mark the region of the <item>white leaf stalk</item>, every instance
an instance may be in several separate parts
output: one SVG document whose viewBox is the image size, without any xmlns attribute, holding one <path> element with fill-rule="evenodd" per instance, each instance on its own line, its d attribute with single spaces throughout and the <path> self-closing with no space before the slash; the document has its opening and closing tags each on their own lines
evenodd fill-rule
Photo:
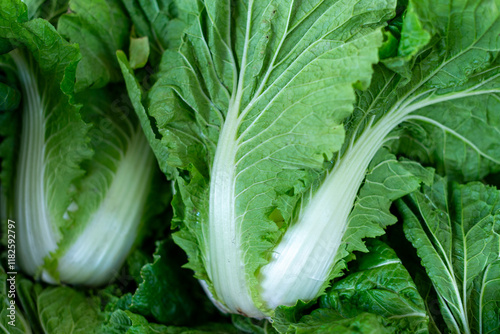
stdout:
<svg viewBox="0 0 500 334">
<path fill-rule="evenodd" d="M 53 230 L 47 202 L 45 178 L 45 121 L 42 97 L 39 92 L 35 76 L 26 60 L 16 50 L 10 53 L 17 67 L 23 96 L 22 124 L 19 157 L 14 191 L 15 195 L 15 216 L 17 220 L 19 244 L 18 252 L 20 265 L 29 275 L 35 275 L 39 267 L 43 265 L 44 257 L 57 249 L 57 244 L 61 236 L 58 232 Z"/>
<path fill-rule="evenodd" d="M 239 123 L 237 109 L 230 107 L 218 142 L 225 144 L 217 146 L 212 172 L 210 190 L 208 257 L 207 273 L 213 283 L 218 298 L 224 305 L 219 302 L 214 302 L 221 310 L 237 313 L 256 318 L 261 318 L 265 316 L 255 305 L 252 299 L 245 275 L 245 264 L 243 260 L 243 245 L 241 239 L 241 218 L 237 219 L 235 213 L 235 173 L 236 167 L 230 162 L 235 161 L 237 147 L 236 136 Z"/>
<path fill-rule="evenodd" d="M 259 274 L 261 299 L 265 304 L 265 309 L 272 310 L 281 305 L 293 305 L 299 300 L 310 300 L 315 298 L 328 277 L 347 226 L 348 218 L 370 162 L 376 153 L 388 139 L 388 134 L 405 119 L 412 109 L 403 107 L 390 112 L 373 124 L 373 119 L 360 136 L 351 142 L 345 152 L 337 161 L 332 170 L 301 212 L 297 221 L 290 226 L 273 252 L 273 256 L 269 263 L 262 268 Z M 242 314 L 256 318 L 266 318 L 270 316 L 254 304 L 245 275 L 244 251 L 241 239 L 240 222 L 236 219 L 233 211 L 235 206 L 234 191 L 234 166 L 227 163 L 235 158 L 237 121 L 230 109 L 219 140 L 223 144 L 224 150 L 217 149 L 211 182 L 209 238 L 208 242 L 209 256 L 208 274 L 213 283 L 216 294 L 217 304 L 222 311 Z"/>
<path fill-rule="evenodd" d="M 58 260 L 58 271 L 61 281 L 90 286 L 98 286 L 106 283 L 116 274 L 136 239 L 147 196 L 149 192 L 153 170 L 154 157 L 147 141 L 140 128 L 139 128 L 130 140 L 126 153 L 119 164 L 110 187 L 96 212 L 91 217 L 89 222 L 81 222 L 87 225 L 76 241 Z"/>
<path fill-rule="evenodd" d="M 121 159 L 110 185 L 97 210 L 90 217 L 89 221 L 76 221 L 72 223 L 85 228 L 63 254 L 57 251 L 63 236 L 57 227 L 56 221 L 70 219 L 66 213 L 64 217 L 52 217 L 48 200 L 48 191 L 52 185 L 47 182 L 46 173 L 55 172 L 46 170 L 46 150 L 44 97 L 40 95 L 34 73 L 22 55 L 15 50 L 12 55 L 18 70 L 23 96 L 22 127 L 17 174 L 15 184 L 15 203 L 14 207 L 20 246 L 18 250 L 20 267 L 30 275 L 41 274 L 42 279 L 50 283 L 58 282 L 43 267 L 46 260 L 57 253 L 59 280 L 66 283 L 96 286 L 108 282 L 119 269 L 135 240 L 150 186 L 154 163 L 154 158 L 147 141 L 140 128 L 137 128 L 129 140 L 128 146 Z M 74 202 L 69 205 L 67 211 L 80 210 Z"/>
<path fill-rule="evenodd" d="M 347 227 L 348 217 L 352 209 L 359 189 L 363 181 L 370 162 L 376 153 L 387 139 L 387 135 L 402 121 L 403 117 L 396 115 L 392 117 L 388 115 L 374 125 L 370 124 L 355 142 L 351 142 L 344 154 L 336 163 L 332 170 L 301 212 L 298 219 L 285 233 L 280 242 L 273 251 L 272 260 L 260 270 L 261 287 L 262 291 L 261 296 L 268 308 L 273 309 L 281 305 L 294 305 L 299 299 L 305 301 L 314 299 L 327 279 L 334 263 L 335 256 L 338 250 Z"/>
</svg>

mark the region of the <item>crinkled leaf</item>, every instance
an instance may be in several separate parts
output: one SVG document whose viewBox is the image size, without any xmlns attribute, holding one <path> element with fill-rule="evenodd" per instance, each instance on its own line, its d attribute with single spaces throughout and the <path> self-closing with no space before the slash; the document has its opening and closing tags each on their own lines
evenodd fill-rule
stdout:
<svg viewBox="0 0 500 334">
<path fill-rule="evenodd" d="M 478 183 L 472 183 L 465 185 L 451 184 L 439 177 L 432 187 L 424 186 L 421 191 L 414 193 L 404 200 L 398 201 L 398 207 L 403 216 L 405 234 L 414 246 L 438 294 L 442 314 L 450 330 L 457 333 L 484 333 L 493 332 L 498 329 L 498 318 L 491 317 L 491 309 L 498 305 L 498 296 L 490 293 L 486 295 L 495 284 L 500 248 L 500 192 L 495 188 Z"/>
<path fill-rule="evenodd" d="M 320 307 L 334 309 L 344 316 L 352 317 L 362 312 L 374 313 L 383 317 L 394 326 L 401 330 L 413 333 L 427 333 L 428 319 L 424 303 L 411 277 L 393 250 L 383 243 L 376 240 L 371 240 L 367 242 L 369 253 L 361 255 L 353 265 L 347 276 L 334 283 L 320 300 Z"/>
<path fill-rule="evenodd" d="M 343 242 L 336 256 L 335 266 L 331 272 L 331 278 L 337 277 L 345 267 L 345 261 L 349 260 L 349 255 L 354 251 L 368 252 L 363 240 L 367 237 L 372 238 L 382 235 L 386 227 L 397 222 L 397 218 L 390 212 L 392 202 L 418 189 L 422 181 L 427 184 L 432 184 L 433 170 L 424 168 L 418 163 L 404 159 L 399 160 L 384 148 L 375 155 L 368 169 L 365 181 L 360 190 L 353 208 L 349 216 L 346 230 L 343 236 Z"/>
<path fill-rule="evenodd" d="M 358 259 L 350 264 L 349 273 L 346 277 L 336 281 L 319 300 L 318 308 L 306 316 L 302 316 L 309 305 L 300 303 L 294 307 L 280 307 L 276 312 L 273 325 L 280 333 L 287 333 L 294 332 L 293 328 L 301 328 L 306 323 L 320 315 L 327 314 L 336 315 L 330 319 L 325 319 L 325 324 L 321 324 L 319 318 L 317 322 L 318 330 L 325 332 L 337 330 L 341 332 L 341 328 L 346 331 L 342 326 L 350 325 L 360 316 L 376 320 L 379 326 L 372 329 L 394 333 L 427 333 L 428 317 L 426 313 L 425 305 L 411 277 L 393 250 L 379 240 L 369 240 L 367 244 L 369 253 L 360 255 Z M 369 325 L 363 328 L 361 332 L 365 332 L 370 329 L 371 321 L 366 320 Z M 355 331 L 357 327 L 348 330 Z"/>
<path fill-rule="evenodd" d="M 38 295 L 37 304 L 41 324 L 45 333 L 56 334 L 77 333 L 85 334 L 102 333 L 101 328 L 103 321 L 97 301 L 86 296 L 79 292 L 67 287 L 58 287 L 56 288 L 48 288 L 44 290 Z"/>
<path fill-rule="evenodd" d="M 147 264 L 141 269 L 141 273 L 142 281 L 132 298 L 132 302 L 130 306 L 131 311 L 147 316 L 152 317 L 160 323 L 171 325 L 180 325 L 193 324 L 195 321 L 195 314 L 201 311 L 200 306 L 200 302 L 196 297 L 197 282 L 190 277 L 190 273 L 178 268 L 183 264 L 179 262 L 179 251 L 175 246 L 172 241 L 167 240 L 158 243 L 153 263 Z"/>
</svg>

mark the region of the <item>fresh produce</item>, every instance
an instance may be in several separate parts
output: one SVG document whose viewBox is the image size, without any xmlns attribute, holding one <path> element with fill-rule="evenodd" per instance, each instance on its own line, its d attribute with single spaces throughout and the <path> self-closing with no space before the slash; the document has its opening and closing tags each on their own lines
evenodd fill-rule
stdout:
<svg viewBox="0 0 500 334">
<path fill-rule="evenodd" d="M 351 0 L 275 1 L 118 0 L 22 2 L 1 0 L 0 13 L 0 123 L 4 220 L 15 220 L 20 287 L 13 298 L 6 291 L 2 313 L 14 297 L 25 328 L 32 327 L 34 332 L 66 333 L 70 328 L 95 333 L 272 333 L 494 333 L 500 330 L 500 275 L 498 263 L 500 244 L 500 70 L 500 2 L 496 0 L 385 1 Z M 9 241 L 6 237 L 3 269 L 8 267 Z M 52 284 L 69 283 L 71 287 L 51 287 L 39 279 Z M 156 174 L 154 156 L 161 172 Z"/>
<path fill-rule="evenodd" d="M 444 139 L 437 137 L 427 152 L 439 168 L 461 158 L 469 160 L 464 171 L 451 169 L 449 174 L 482 176 L 498 168 L 500 149 L 498 142 L 499 106 L 495 95 L 500 83 L 493 52 L 500 47 L 498 13 L 491 11 L 478 26 L 461 24 L 474 19 L 473 3 L 464 9 L 459 1 L 449 5 L 462 15 L 429 16 L 431 2 L 411 2 L 401 25 L 401 41 L 393 57 L 372 69 L 383 41 L 382 24 L 394 15 L 395 1 L 323 1 L 315 5 L 291 1 L 274 4 L 253 2 L 232 8 L 231 16 L 222 2 L 193 3 L 183 42 L 178 48 L 164 53 L 157 81 L 147 95 L 147 109 L 134 100 L 139 115 L 151 115 L 161 136 L 160 146 L 168 152 L 167 163 L 189 173 L 180 173 L 174 180 L 177 190 L 174 206 L 180 231 L 173 236 L 189 255 L 189 266 L 204 283 L 224 311 L 260 318 L 273 315 L 273 310 L 280 305 L 292 306 L 299 300 L 309 301 L 322 294 L 330 280 L 340 275 L 344 258 L 354 250 L 365 251 L 361 239 L 383 234 L 383 228 L 397 221 L 387 212 L 391 201 L 417 189 L 422 171 L 409 161 L 397 162 L 381 149 L 384 145 L 395 146 L 411 132 L 445 131 Z M 128 78 L 129 95 L 139 97 L 138 87 Z M 367 89 L 370 78 L 373 82 L 366 92 L 359 92 L 356 104 L 354 86 Z M 439 146 L 451 147 L 452 155 L 440 156 Z M 380 156 L 372 171 L 367 168 L 378 151 Z M 132 74 L 123 60 L 125 76 Z M 160 139 L 150 137 L 153 148 Z M 365 187 L 358 193 L 368 171 Z M 204 31 L 202 22 L 212 22 Z M 400 144 L 403 151 L 410 146 Z"/>
<path fill-rule="evenodd" d="M 83 92 L 74 96 L 75 71 L 80 55 L 78 47 L 65 41 L 46 20 L 39 19 L 15 24 L 7 36 L 16 49 L 3 57 L 1 66 L 10 80 L 14 80 L 22 98 L 21 104 L 12 117 L 20 123 L 13 135 L 19 138 L 10 148 L 15 150 L 12 173 L 5 178 L 11 196 L 12 218 L 17 221 L 17 254 L 20 267 L 29 275 L 41 275 L 45 281 L 90 285 L 101 285 L 108 282 L 121 265 L 135 240 L 153 175 L 153 157 L 144 136 L 133 115 L 120 114 L 121 110 L 112 104 L 116 94 L 113 90 Z M 16 15 L 22 17 L 24 8 L 19 5 Z M 79 100 L 84 105 L 76 105 Z"/>
</svg>

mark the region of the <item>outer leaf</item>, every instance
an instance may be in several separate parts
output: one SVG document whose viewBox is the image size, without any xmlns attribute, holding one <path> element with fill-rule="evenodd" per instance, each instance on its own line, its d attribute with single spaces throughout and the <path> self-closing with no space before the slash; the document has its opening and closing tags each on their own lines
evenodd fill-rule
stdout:
<svg viewBox="0 0 500 334">
<path fill-rule="evenodd" d="M 20 302 L 21 307 L 34 333 L 41 333 L 43 332 L 38 312 L 37 303 L 36 303 L 38 295 L 40 294 L 43 289 L 41 285 L 34 283 L 30 280 L 26 278 L 22 278 L 18 277 L 17 286 L 17 297 Z"/>
<path fill-rule="evenodd" d="M 334 283 L 325 296 L 321 298 L 320 306 L 334 309 L 344 316 L 352 317 L 361 312 L 369 312 L 382 316 L 395 327 L 402 331 L 414 333 L 427 333 L 428 318 L 424 303 L 413 281 L 394 251 L 382 242 L 374 240 L 369 243 L 369 253 L 360 257 L 355 263 L 349 275 L 341 280 Z"/>
<path fill-rule="evenodd" d="M 115 57 L 116 50 L 128 48 L 130 23 L 119 0 L 106 0 L 90 1 L 72 0 L 70 4 L 71 13 L 61 16 L 58 25 L 58 31 L 71 42 L 80 44 L 82 59 L 78 65 L 76 75 L 76 90 L 80 91 L 88 87 L 97 88 L 103 87 L 109 82 L 116 82 L 122 78 L 118 64 Z"/>
<path fill-rule="evenodd" d="M 81 119 L 78 107 L 74 106 L 69 96 L 73 93 L 75 69 L 79 58 L 78 48 L 65 42 L 48 22 L 40 19 L 24 22 L 26 14 L 19 11 L 22 5 L 14 1 L 3 0 L 0 7 L 5 8 L 0 14 L 0 37 L 10 38 L 24 46 L 24 50 L 16 50 L 12 55 L 20 81 L 22 95 L 27 97 L 23 104 L 23 125 L 20 149 L 20 161 L 16 168 L 18 172 L 16 179 L 15 194 L 17 203 L 32 203 L 31 206 L 17 205 L 14 217 L 19 223 L 19 261 L 31 274 L 35 274 L 36 268 L 43 263 L 43 253 L 37 250 L 53 251 L 56 247 L 58 233 L 54 236 L 48 228 L 54 224 L 57 229 L 64 229 L 69 223 L 63 217 L 72 200 L 70 190 L 74 187 L 73 182 L 84 173 L 78 165 L 91 154 L 86 138 L 88 127 Z M 45 222 L 40 224 L 30 224 L 34 221 Z M 28 225 L 32 225 L 33 229 L 28 230 Z"/>
<path fill-rule="evenodd" d="M 82 294 L 68 287 L 59 287 L 57 288 L 49 288 L 42 291 L 38 296 L 37 303 L 40 320 L 43 329 L 45 333 L 56 334 L 65 334 L 67 333 L 84 334 L 102 333 L 100 330 L 103 320 L 95 300 L 86 297 Z"/>
<path fill-rule="evenodd" d="M 500 221 L 498 214 L 500 207 L 500 192 L 496 189 L 477 183 L 462 185 L 453 184 L 448 195 L 446 180 L 439 179 L 433 187 L 423 187 L 422 192 L 413 193 L 408 200 L 398 202 L 398 206 L 403 214 L 405 234 L 415 247 L 438 294 L 443 315 L 451 331 L 458 333 L 478 333 L 494 331 L 499 322 L 489 318 L 490 307 L 495 304 L 498 296 L 492 295 L 483 297 L 495 279 L 491 280 L 496 271 L 496 262 L 500 254 Z M 471 294 L 473 286 L 481 292 Z M 492 304 L 482 302 L 490 299 Z"/>
<path fill-rule="evenodd" d="M 157 244 L 157 250 L 154 256 L 154 262 L 143 267 L 141 271 L 142 282 L 133 296 L 130 310 L 147 316 L 152 316 L 160 323 L 176 325 L 189 324 L 193 324 L 194 315 L 200 307 L 196 301 L 193 291 L 197 291 L 192 287 L 198 283 L 190 278 L 186 272 L 177 270 L 180 264 L 176 260 L 176 251 L 179 251 L 174 246 L 172 241 L 164 241 Z"/>
<path fill-rule="evenodd" d="M 478 328 L 484 333 L 494 333 L 500 330 L 500 318 L 499 314 L 500 306 L 500 260 L 497 260 L 488 266 L 484 272 L 483 277 L 478 277 L 475 282 L 471 294 L 471 298 L 473 305 L 471 306 L 473 327 Z"/>
<path fill-rule="evenodd" d="M 384 333 L 390 333 L 394 332 L 384 327 L 382 317 L 369 313 L 362 313 L 352 318 L 345 318 L 335 311 L 330 309 L 317 309 L 310 315 L 304 317 L 301 322 L 293 326 L 294 328 L 289 331 L 289 333 L 306 334 L 348 333 L 350 334 L 359 333 L 373 334 Z"/>
<path fill-rule="evenodd" d="M 381 3 L 371 8 L 367 2 L 331 1 L 302 4 L 289 2 L 237 4 L 232 15 L 239 18 L 231 24 L 227 4 L 206 1 L 203 10 L 193 3 L 191 9 L 195 15 L 178 52 L 166 51 L 163 57 L 159 78 L 149 95 L 149 114 L 155 118 L 163 145 L 169 147 L 168 163 L 191 172 L 190 180 L 178 179 L 179 188 L 199 178 L 193 171 L 210 171 L 210 190 L 195 190 L 203 196 L 191 195 L 190 187 L 178 192 L 190 195 L 194 207 L 187 207 L 187 212 L 197 212 L 202 207 L 210 207 L 208 215 L 199 216 L 203 223 L 187 220 L 177 240 L 190 254 L 191 267 L 196 269 L 198 276 L 209 280 L 210 287 L 215 284 L 213 292 L 233 311 L 258 316 L 263 316 L 252 304 L 258 300 L 256 270 L 267 261 L 269 250 L 279 236 L 277 227 L 268 217 L 274 209 L 277 196 L 273 189 L 278 188 L 285 192 L 311 180 L 308 173 L 317 173 L 326 157 L 330 157 L 340 146 L 343 136 L 341 121 L 350 111 L 354 97 L 352 84 L 359 81 L 361 86 L 366 87 L 370 78 L 371 64 L 377 60 L 376 48 L 381 42 L 380 31 L 372 26 L 391 15 L 391 4 Z M 325 109 L 333 101 L 337 101 L 335 110 Z M 206 21 L 210 22 L 206 35 L 202 30 Z M 220 263 L 231 264 L 232 269 L 224 269 Z M 200 248 L 193 254 L 193 245 Z"/>
<path fill-rule="evenodd" d="M 310 315 L 302 316 L 305 306 L 299 303 L 295 308 L 281 307 L 276 311 L 277 317 L 273 318 L 273 326 L 281 333 L 295 332 L 294 329 L 304 329 L 315 333 L 313 329 L 308 327 L 303 323 L 314 323 L 319 328 L 320 332 L 351 331 L 369 332 L 374 329 L 383 332 L 412 333 L 428 333 L 428 317 L 426 313 L 424 302 L 410 276 L 393 250 L 383 243 L 374 239 L 367 242 L 370 253 L 362 255 L 350 265 L 350 273 L 344 278 L 335 282 L 319 300 L 319 308 L 313 311 Z M 356 323 L 360 318 L 365 319 L 366 323 Z M 330 315 L 323 319 L 324 314 Z"/>
</svg>

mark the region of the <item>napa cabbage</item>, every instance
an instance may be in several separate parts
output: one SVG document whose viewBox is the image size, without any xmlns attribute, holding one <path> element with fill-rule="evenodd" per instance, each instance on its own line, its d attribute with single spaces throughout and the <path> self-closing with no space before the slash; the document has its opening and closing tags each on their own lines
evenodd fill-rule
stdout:
<svg viewBox="0 0 500 334">
<path fill-rule="evenodd" d="M 258 318 L 271 317 L 280 305 L 293 306 L 298 300 L 311 301 L 323 292 L 333 278 L 340 276 L 353 251 L 367 251 L 362 239 L 383 235 L 385 227 L 398 221 L 389 211 L 392 201 L 416 190 L 421 183 L 432 184 L 432 172 L 419 164 L 395 155 L 415 158 L 458 180 L 476 179 L 499 170 L 500 154 L 498 135 L 500 127 L 499 101 L 500 75 L 497 54 L 500 48 L 500 3 L 496 1 L 410 1 L 400 25 L 392 25 L 396 10 L 396 1 L 358 1 L 342 0 L 239 2 L 206 0 L 177 2 L 178 10 L 190 14 L 182 18 L 186 27 L 180 44 L 174 43 L 164 51 L 155 84 L 146 91 L 141 87 L 123 52 L 118 55 L 132 101 L 159 163 L 176 169 L 168 175 L 175 181 L 174 216 L 175 240 L 189 255 L 188 265 L 222 311 Z"/>
</svg>

